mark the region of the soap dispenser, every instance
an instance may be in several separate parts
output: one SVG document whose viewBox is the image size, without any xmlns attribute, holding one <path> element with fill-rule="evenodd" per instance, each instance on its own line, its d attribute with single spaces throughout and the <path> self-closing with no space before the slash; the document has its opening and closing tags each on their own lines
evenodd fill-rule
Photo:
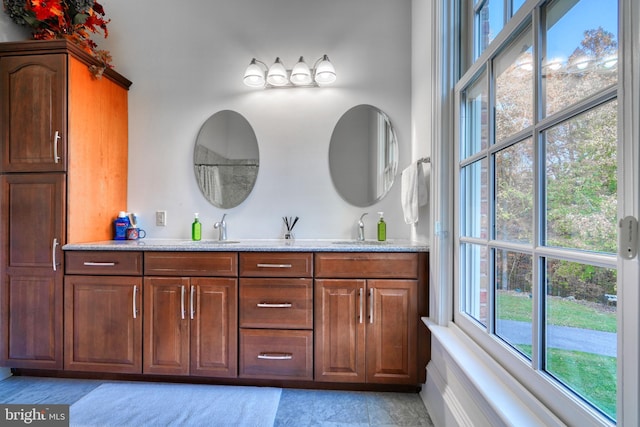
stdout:
<svg viewBox="0 0 640 427">
<path fill-rule="evenodd" d="M 194 216 L 194 220 L 192 224 L 192 240 L 195 241 L 200 241 L 201 239 L 201 227 L 202 225 L 199 220 L 199 214 L 195 212 Z"/>
<path fill-rule="evenodd" d="M 378 213 L 380 217 L 377 226 L 377 235 L 378 241 L 385 241 L 386 239 L 386 224 L 383 217 L 383 212 L 378 212 Z"/>
</svg>

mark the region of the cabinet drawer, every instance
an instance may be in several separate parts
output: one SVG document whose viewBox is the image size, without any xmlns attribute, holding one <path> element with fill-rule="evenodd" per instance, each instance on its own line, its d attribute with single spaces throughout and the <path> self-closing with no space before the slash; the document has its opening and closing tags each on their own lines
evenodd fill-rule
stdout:
<svg viewBox="0 0 640 427">
<path fill-rule="evenodd" d="M 418 254 L 414 253 L 318 253 L 315 257 L 315 265 L 316 277 L 323 278 L 416 278 L 418 274 Z"/>
<path fill-rule="evenodd" d="M 313 339 L 312 331 L 286 330 L 259 330 L 245 329 L 240 331 L 240 377 L 247 378 L 284 379 L 311 380 L 313 375 L 313 349 L 312 345 Z"/>
<path fill-rule="evenodd" d="M 240 253 L 240 275 L 246 277 L 312 277 L 313 269 L 313 255 L 310 253 L 275 253 L 253 252 Z"/>
<path fill-rule="evenodd" d="M 129 276 L 142 274 L 142 252 L 116 251 L 65 251 L 65 270 L 66 274 L 94 275 L 122 275 Z"/>
<path fill-rule="evenodd" d="M 173 276 L 201 276 L 233 277 L 237 276 L 237 253 L 233 252 L 145 252 L 144 259 L 144 275 L 150 275 Z"/>
<path fill-rule="evenodd" d="M 240 327 L 256 328 L 307 329 L 313 329 L 313 290 L 312 279 L 278 279 L 244 278 L 240 280 Z"/>
</svg>

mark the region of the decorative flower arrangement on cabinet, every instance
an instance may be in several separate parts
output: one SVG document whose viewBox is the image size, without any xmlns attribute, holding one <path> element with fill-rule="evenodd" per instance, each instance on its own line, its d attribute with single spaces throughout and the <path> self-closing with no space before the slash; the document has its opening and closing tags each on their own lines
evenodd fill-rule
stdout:
<svg viewBox="0 0 640 427">
<path fill-rule="evenodd" d="M 31 28 L 34 40 L 67 39 L 78 45 L 98 60 L 102 67 L 92 67 L 91 71 L 97 77 L 101 76 L 105 68 L 112 68 L 111 62 L 112 58 L 108 51 L 98 49 L 96 44 L 91 38 L 92 34 L 102 32 L 106 39 L 108 35 L 107 24 L 111 21 L 105 18 L 105 12 L 103 6 L 95 0 L 3 0 L 5 13 L 17 24 Z"/>
</svg>

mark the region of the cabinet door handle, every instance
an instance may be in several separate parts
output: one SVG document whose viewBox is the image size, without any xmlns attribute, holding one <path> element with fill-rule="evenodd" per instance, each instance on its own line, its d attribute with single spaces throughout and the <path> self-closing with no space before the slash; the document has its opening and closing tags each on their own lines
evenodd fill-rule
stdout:
<svg viewBox="0 0 640 427">
<path fill-rule="evenodd" d="M 259 303 L 258 302 L 257 307 L 262 308 L 290 308 L 292 307 L 292 303 Z"/>
<path fill-rule="evenodd" d="M 59 131 L 55 131 L 53 143 L 54 147 L 54 161 L 56 164 L 60 162 L 61 158 L 62 157 L 58 156 L 58 142 L 61 137 L 60 136 Z"/>
<path fill-rule="evenodd" d="M 195 290 L 195 286 L 192 285 L 190 289 L 190 318 L 193 319 L 194 319 L 195 313 L 194 296 Z"/>
<path fill-rule="evenodd" d="M 181 319 L 185 319 L 185 285 L 181 286 Z"/>
<path fill-rule="evenodd" d="M 271 360 L 290 360 L 293 358 L 292 354 L 288 353 L 260 353 L 257 357 L 258 359 Z"/>
<path fill-rule="evenodd" d="M 262 268 L 292 268 L 292 264 L 275 264 L 263 263 L 259 263 L 258 262 L 257 267 Z"/>
<path fill-rule="evenodd" d="M 54 238 L 52 244 L 52 267 L 54 272 L 57 271 L 56 249 L 59 244 L 58 243 L 57 238 Z"/>
<path fill-rule="evenodd" d="M 132 306 L 133 318 L 136 319 L 137 317 L 138 312 L 137 307 L 137 297 L 138 289 L 137 285 L 134 285 L 133 290 L 133 301 Z"/>
<path fill-rule="evenodd" d="M 114 262 L 95 262 L 87 261 L 83 263 L 85 267 L 86 266 L 90 266 L 105 267 L 113 267 L 117 264 Z"/>
<path fill-rule="evenodd" d="M 362 288 L 360 288 L 358 292 L 359 294 L 359 323 L 363 323 L 363 319 L 364 301 L 364 289 Z"/>
<path fill-rule="evenodd" d="M 369 323 L 373 324 L 374 322 L 374 288 L 370 288 L 372 289 L 369 289 Z"/>
</svg>

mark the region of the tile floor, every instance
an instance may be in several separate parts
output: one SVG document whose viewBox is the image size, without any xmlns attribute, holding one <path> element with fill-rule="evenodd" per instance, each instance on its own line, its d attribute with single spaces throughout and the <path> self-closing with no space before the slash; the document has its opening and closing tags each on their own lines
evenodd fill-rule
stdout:
<svg viewBox="0 0 640 427">
<path fill-rule="evenodd" d="M 419 395 L 414 393 L 362 392 L 315 390 L 283 389 L 274 424 L 276 427 L 293 426 L 297 427 L 316 426 L 381 426 L 433 427 L 432 422 Z M 25 377 L 17 376 L 0 381 L 0 403 L 25 403 L 72 404 L 106 381 L 50 378 Z"/>
</svg>

